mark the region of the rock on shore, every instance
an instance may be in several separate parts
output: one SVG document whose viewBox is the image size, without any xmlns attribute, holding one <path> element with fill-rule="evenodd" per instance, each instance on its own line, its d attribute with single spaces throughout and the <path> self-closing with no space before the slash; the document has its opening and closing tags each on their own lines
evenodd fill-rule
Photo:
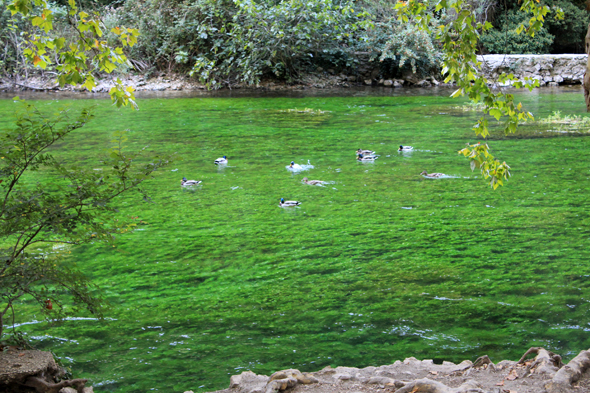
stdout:
<svg viewBox="0 0 590 393">
<path fill-rule="evenodd" d="M 549 86 L 581 84 L 586 67 L 587 55 L 564 54 L 562 55 L 488 55 L 478 56 L 478 61 L 482 62 L 482 73 L 494 84 L 501 72 L 512 73 L 520 81 L 527 77 L 537 79 L 541 86 Z M 293 90 L 361 86 L 380 86 L 392 88 L 405 87 L 434 87 L 444 85 L 442 75 L 420 76 L 405 69 L 400 79 L 379 76 L 379 63 L 369 62 L 363 65 L 354 73 L 337 73 L 333 70 L 319 70 L 315 73 L 302 76 L 298 82 L 293 84 L 274 80 L 265 80 L 256 85 L 235 84 L 228 87 L 234 89 Z M 133 87 L 137 91 L 177 91 L 206 90 L 206 86 L 194 79 L 181 75 L 162 75 L 151 78 L 138 74 L 120 76 L 124 85 Z M 13 92 L 24 90 L 48 90 L 85 91 L 85 88 L 58 87 L 51 77 L 36 76 L 23 80 L 12 81 L 0 80 L 0 91 Z M 107 93 L 113 85 L 111 78 L 104 78 L 98 81 L 92 93 Z"/>
<path fill-rule="evenodd" d="M 350 367 L 327 367 L 317 372 L 303 373 L 295 369 L 289 369 L 276 372 L 270 376 L 260 375 L 247 371 L 231 377 L 229 388 L 213 393 L 275 393 L 285 391 L 292 393 L 362 393 L 384 392 L 411 393 L 584 393 L 590 392 L 590 351 L 583 351 L 565 366 L 561 363 L 561 357 L 542 348 L 532 348 L 518 361 L 504 360 L 494 365 L 486 355 L 477 359 L 475 363 L 467 360 L 457 364 L 447 362 L 436 364 L 431 360 L 418 360 L 413 357 L 388 365 L 377 367 L 356 368 Z M 531 354 L 537 355 L 534 359 L 526 359 Z"/>
</svg>

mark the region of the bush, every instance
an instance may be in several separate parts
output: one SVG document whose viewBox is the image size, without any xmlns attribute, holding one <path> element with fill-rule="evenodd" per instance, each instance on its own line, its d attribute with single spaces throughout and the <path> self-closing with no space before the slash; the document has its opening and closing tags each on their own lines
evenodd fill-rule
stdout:
<svg viewBox="0 0 590 393">
<path fill-rule="evenodd" d="M 339 67 L 347 64 L 355 32 L 363 21 L 347 2 L 336 4 L 329 0 L 314 0 L 310 1 L 294 0 L 281 1 L 277 4 L 256 3 L 250 0 L 235 0 L 236 10 L 231 21 L 228 25 L 229 30 L 223 44 L 213 46 L 214 50 L 200 55 L 192 72 L 211 84 L 215 84 L 222 80 L 226 83 L 239 82 L 255 84 L 263 77 L 268 75 L 289 81 L 295 78 L 313 65 L 329 63 Z"/>
<path fill-rule="evenodd" d="M 545 25 L 533 38 L 523 33 L 519 34 L 515 31 L 521 23 L 526 22 L 531 17 L 521 11 L 514 10 L 507 11 L 497 19 L 497 24 L 502 29 L 494 29 L 489 31 L 481 36 L 481 43 L 487 53 L 498 54 L 542 54 L 549 53 L 554 39 L 554 35 L 550 34 Z"/>
<path fill-rule="evenodd" d="M 556 20 L 552 15 L 547 18 L 546 22 L 548 30 L 555 38 L 551 49 L 551 53 L 585 53 L 585 37 L 590 19 L 590 12 L 575 5 L 567 1 L 561 0 L 554 3 L 557 6 L 561 7 L 564 13 L 564 20 Z"/>
<path fill-rule="evenodd" d="M 0 40 L 3 44 L 0 50 L 0 76 L 11 78 L 19 74 L 26 74 L 26 64 L 23 52 L 24 48 L 24 39 L 20 33 L 24 30 L 25 25 L 19 16 L 12 17 L 10 11 L 7 10 L 8 0 L 0 0 Z"/>
<path fill-rule="evenodd" d="M 435 39 L 427 33 L 419 29 L 412 23 L 401 23 L 393 16 L 383 21 L 375 23 L 373 28 L 366 32 L 366 41 L 359 43 L 371 51 L 372 58 L 377 58 L 382 62 L 381 73 L 385 76 L 401 76 L 400 73 L 404 66 L 411 67 L 413 73 L 428 75 L 439 70 L 440 66 L 440 56 Z"/>
<path fill-rule="evenodd" d="M 585 43 L 585 36 L 590 18 L 590 13 L 573 2 L 563 0 L 547 1 L 547 5 L 561 7 L 564 13 L 564 20 L 555 20 L 555 12 L 550 12 L 545 19 L 544 28 L 533 38 L 529 37 L 524 34 L 516 34 L 515 30 L 522 21 L 527 24 L 530 16 L 518 10 L 518 3 L 510 3 L 505 8 L 498 11 L 495 22 L 496 28 L 482 35 L 481 41 L 485 51 L 489 53 L 523 54 L 570 53 L 584 53 Z"/>
</svg>

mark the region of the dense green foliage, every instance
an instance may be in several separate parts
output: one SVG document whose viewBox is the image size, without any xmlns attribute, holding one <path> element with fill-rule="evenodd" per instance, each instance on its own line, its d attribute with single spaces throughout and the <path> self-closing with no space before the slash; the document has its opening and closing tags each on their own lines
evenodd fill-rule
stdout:
<svg viewBox="0 0 590 393">
<path fill-rule="evenodd" d="M 355 75 L 359 65 L 368 61 L 381 61 L 380 77 L 400 77 L 405 69 L 425 75 L 437 73 L 440 68 L 441 42 L 411 20 L 401 23 L 394 8 L 396 2 L 391 0 L 354 2 L 349 0 L 321 1 L 286 0 L 282 1 L 178 0 L 171 1 L 154 0 L 84 0 L 76 4 L 85 15 L 91 15 L 90 24 L 105 32 L 103 45 L 115 45 L 117 41 L 116 27 L 123 25 L 136 27 L 142 33 L 136 46 L 126 48 L 120 53 L 111 52 L 112 59 L 120 58 L 118 69 L 123 72 L 132 67 L 148 76 L 171 71 L 193 75 L 213 87 L 232 86 L 239 83 L 256 84 L 263 78 L 276 78 L 288 81 L 296 80 L 307 73 L 327 70 Z M 480 50 L 491 53 L 583 53 L 585 32 L 590 16 L 583 3 L 564 0 L 551 0 L 546 5 L 562 7 L 565 16 L 564 20 L 556 20 L 553 10 L 545 18 L 545 26 L 532 37 L 516 33 L 518 26 L 531 17 L 514 1 L 488 1 L 469 4 L 476 22 L 490 21 L 495 27 L 482 33 Z M 25 75 L 23 35 L 11 33 L 16 22 L 18 32 L 34 32 L 17 15 L 12 18 L 6 12 L 0 15 L 0 35 L 7 43 L 0 61 L 0 69 L 5 76 Z M 73 43 L 88 50 L 94 41 L 81 42 L 74 27 L 81 19 L 65 0 L 47 4 L 54 29 L 52 37 L 64 37 L 67 44 Z M 61 72 L 49 63 L 50 57 L 38 52 L 29 54 L 29 59 L 48 63 L 49 71 Z M 86 82 L 94 75 L 92 70 L 61 82 Z M 447 19 L 446 8 L 428 11 L 442 20 Z M 113 71 L 112 66 L 100 62 L 100 56 L 96 70 Z M 9 0 L 0 0 L 4 10 Z"/>
<path fill-rule="evenodd" d="M 584 53 L 584 40 L 590 18 L 590 12 L 586 10 L 586 4 L 564 0 L 549 0 L 544 2 L 550 7 L 560 7 L 564 15 L 563 19 L 555 18 L 555 12 L 551 11 L 546 17 L 543 28 L 533 37 L 516 33 L 517 26 L 531 17 L 527 13 L 520 10 L 520 3 L 513 1 L 498 2 L 495 12 L 489 17 L 493 22 L 494 29 L 488 31 L 483 34 L 481 40 L 484 51 L 488 53 L 515 54 L 528 53 L 532 54 L 561 53 Z"/>
<path fill-rule="evenodd" d="M 168 163 L 165 159 L 142 160 L 141 154 L 130 154 L 123 150 L 123 144 L 126 140 L 124 133 L 118 133 L 113 141 L 114 145 L 102 160 L 103 167 L 95 169 L 66 164 L 51 151 L 74 131 L 84 127 L 92 117 L 86 109 L 75 119 L 70 119 L 68 110 L 62 110 L 55 116 L 48 116 L 27 103 L 18 115 L 14 129 L 4 129 L 0 135 L 0 340 L 5 314 L 13 309 L 15 302 L 22 297 L 32 297 L 45 313 L 61 317 L 64 303 L 74 304 L 67 312 L 77 312 L 81 307 L 100 317 L 102 304 L 100 297 L 93 293 L 96 289 L 72 261 L 63 261 L 64 254 L 69 253 L 69 245 L 112 240 L 113 236 L 129 229 L 111 218 L 117 209 L 113 205 L 113 199 L 125 192 L 135 189 L 155 171 Z"/>
<path fill-rule="evenodd" d="M 497 23 L 502 29 L 492 29 L 481 36 L 481 43 L 485 50 L 490 53 L 511 54 L 539 54 L 550 53 L 550 49 L 553 43 L 555 36 L 548 32 L 546 25 L 533 37 L 523 34 L 516 33 L 516 29 L 528 18 L 526 14 L 517 10 L 509 10 L 498 18 Z"/>
<path fill-rule="evenodd" d="M 236 83 L 256 84 L 261 78 L 270 77 L 288 80 L 296 79 L 305 73 L 318 71 L 318 67 L 335 72 L 345 70 L 350 74 L 356 74 L 359 63 L 377 59 L 386 60 L 381 68 L 382 76 L 399 76 L 402 67 L 417 69 L 423 75 L 439 69 L 437 44 L 433 42 L 433 36 L 420 31 L 415 25 L 399 23 L 396 19 L 392 1 L 357 3 L 346 0 L 330 2 L 316 0 L 307 2 L 296 0 L 275 2 L 267 1 L 260 2 L 215 0 L 183 1 L 129 0 L 104 6 L 94 2 L 81 2 L 79 6 L 99 13 L 93 15 L 101 30 L 109 32 L 121 25 L 134 25 L 142 32 L 137 45 L 125 49 L 134 68 L 150 76 L 160 71 L 190 73 L 213 86 L 231 86 Z M 67 42 L 76 42 L 76 31 L 71 28 L 68 7 L 59 4 L 50 6 L 55 27 L 53 35 L 65 37 Z M 108 32 L 107 42 L 114 43 L 117 37 Z M 118 66 L 125 71 L 125 61 Z M 8 27 L 1 25 L 0 33 Z"/>
<path fill-rule="evenodd" d="M 435 75 L 439 73 L 441 62 L 440 43 L 435 40 L 433 34 L 420 28 L 411 21 L 404 23 L 398 20 L 396 16 L 391 16 L 382 20 L 374 22 L 374 27 L 364 31 L 365 37 L 358 46 L 360 50 L 370 50 L 373 59 L 379 59 L 383 65 L 381 69 L 382 76 L 401 76 L 400 72 L 405 68 L 411 68 L 412 72 L 421 75 Z"/>
<path fill-rule="evenodd" d="M 357 3 L 350 1 L 306 1 L 296 0 L 273 2 L 207 0 L 176 2 L 129 0 L 112 15 L 126 24 L 137 23 L 142 34 L 131 56 L 148 74 L 159 70 L 189 72 L 212 86 L 231 86 L 236 83 L 257 84 L 261 78 L 270 77 L 286 80 L 296 79 L 303 74 L 321 69 L 346 72 L 355 75 L 360 63 L 379 59 L 388 60 L 381 69 L 382 76 L 396 76 L 405 64 L 407 69 L 418 67 L 420 73 L 427 73 L 439 69 L 438 52 L 430 34 L 420 31 L 415 25 L 399 23 L 394 16 L 393 2 Z"/>
<path fill-rule="evenodd" d="M 351 3 L 335 4 L 330 1 L 321 0 L 311 1 L 296 0 L 282 1 L 276 4 L 257 3 L 251 0 L 233 1 L 236 8 L 232 17 L 225 26 L 216 31 L 210 31 L 213 43 L 208 53 L 198 53 L 191 73 L 197 74 L 201 79 L 213 85 L 219 80 L 226 80 L 228 85 L 234 80 L 254 84 L 266 75 L 273 75 L 278 78 L 288 80 L 314 65 L 326 65 L 340 67 L 349 65 L 350 51 L 346 48 L 351 48 L 356 38 L 355 33 L 360 27 L 359 23 L 363 15 L 355 13 Z M 220 33 L 225 38 L 215 42 Z M 193 53 L 192 48 L 187 48 L 189 55 Z M 208 37 L 206 32 L 200 36 Z"/>
<path fill-rule="evenodd" d="M 28 70 L 30 66 L 27 63 L 23 53 L 24 49 L 24 38 L 21 33 L 25 33 L 28 31 L 27 24 L 18 16 L 13 17 L 7 8 L 8 0 L 0 0 L 0 42 L 3 43 L 0 54 L 0 77 L 15 78 L 19 75 L 25 79 Z"/>
<path fill-rule="evenodd" d="M 96 73 L 109 74 L 130 64 L 122 47 L 131 47 L 137 42 L 138 30 L 117 25 L 110 29 L 110 35 L 116 37 L 115 43 L 105 37 L 103 31 L 105 27 L 99 12 L 81 10 L 75 0 L 68 0 L 65 7 L 55 5 L 47 0 L 9 0 L 5 4 L 11 15 L 12 19 L 0 18 L 5 25 L 0 25 L 0 35 L 6 36 L 5 30 L 18 33 L 19 37 L 13 40 L 17 59 L 22 59 L 41 70 L 50 69 L 56 76 L 56 80 L 62 87 L 66 85 L 77 86 L 81 85 L 91 91 L 96 85 Z M 118 79 L 113 81 L 109 93 L 117 107 L 130 105 L 135 109 L 134 89 L 125 85 Z M 27 30 L 19 31 L 15 26 L 13 19 L 26 21 Z M 14 69 L 14 78 L 19 78 L 19 70 Z"/>
<path fill-rule="evenodd" d="M 334 2 L 317 0 L 306 2 L 298 0 L 271 2 L 208 0 L 185 2 L 176 2 L 129 0 L 119 12 L 127 21 L 136 21 L 143 33 L 133 51 L 135 59 L 144 62 L 146 66 L 161 69 L 190 72 L 212 86 L 219 85 L 229 86 L 241 82 L 256 84 L 262 77 L 269 76 L 289 80 L 306 71 L 315 70 L 317 66 L 341 68 L 351 65 L 360 29 L 368 23 L 367 14 L 352 8 L 353 3 L 348 1 Z"/>
</svg>

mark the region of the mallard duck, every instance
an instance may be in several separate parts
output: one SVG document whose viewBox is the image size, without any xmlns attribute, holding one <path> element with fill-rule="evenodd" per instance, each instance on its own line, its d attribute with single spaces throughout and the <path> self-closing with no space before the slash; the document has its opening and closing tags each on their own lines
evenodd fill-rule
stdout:
<svg viewBox="0 0 590 393">
<path fill-rule="evenodd" d="M 423 171 L 420 175 L 422 175 L 426 178 L 435 179 L 439 178 L 443 176 L 445 176 L 445 174 L 441 173 L 432 173 L 428 174 L 427 171 Z"/>
<path fill-rule="evenodd" d="M 363 154 L 358 154 L 357 160 L 363 162 L 373 162 L 379 157 L 377 156 L 363 156 Z"/>
<path fill-rule="evenodd" d="M 192 186 L 199 185 L 202 181 L 191 180 L 187 180 L 186 177 L 182 177 L 184 178 L 181 181 L 181 186 L 185 187 L 188 186 Z"/>
<path fill-rule="evenodd" d="M 413 147 L 411 146 L 404 146 L 400 145 L 398 151 L 401 152 L 408 152 L 413 150 Z"/>
<path fill-rule="evenodd" d="M 357 155 L 361 154 L 364 155 L 370 156 L 375 154 L 375 152 L 370 150 L 363 150 L 359 148 L 356 152 Z"/>
<path fill-rule="evenodd" d="M 224 156 L 221 158 L 216 159 L 214 163 L 218 165 L 221 164 L 227 164 L 228 162 L 227 158 L 228 157 Z"/>
<path fill-rule="evenodd" d="M 293 207 L 297 206 L 301 204 L 299 201 L 285 201 L 283 197 L 282 199 L 281 197 L 279 206 L 282 207 Z"/>
<path fill-rule="evenodd" d="M 305 184 L 312 185 L 321 186 L 325 183 L 324 181 L 316 180 L 308 180 L 307 176 L 306 178 L 305 176 L 302 180 Z"/>
</svg>

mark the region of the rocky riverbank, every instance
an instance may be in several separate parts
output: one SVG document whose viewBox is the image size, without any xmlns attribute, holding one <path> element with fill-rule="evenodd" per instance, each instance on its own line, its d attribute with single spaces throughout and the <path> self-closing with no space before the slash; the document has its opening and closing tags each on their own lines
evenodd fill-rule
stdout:
<svg viewBox="0 0 590 393">
<path fill-rule="evenodd" d="M 412 357 L 386 366 L 359 368 L 347 367 L 325 368 L 317 372 L 303 373 L 295 369 L 289 369 L 276 372 L 270 376 L 258 375 L 250 371 L 231 377 L 229 388 L 214 393 L 276 393 L 280 392 L 297 393 L 367 393 L 386 392 L 409 393 L 590 393 L 590 351 L 583 351 L 566 365 L 562 363 L 560 356 L 544 349 L 535 347 L 528 350 L 519 361 L 504 360 L 495 364 L 486 356 L 480 357 L 473 363 L 467 360 L 459 364 L 448 362 L 441 364 L 434 364 L 432 360 L 418 360 Z"/>
<path fill-rule="evenodd" d="M 335 75 L 326 72 L 311 75 L 307 75 L 296 83 L 289 83 L 273 80 L 263 80 L 257 85 L 248 85 L 242 84 L 232 85 L 230 89 L 245 89 L 271 91 L 340 88 L 360 86 L 411 87 L 409 86 L 424 87 L 444 85 L 439 82 L 433 77 L 429 77 L 411 82 L 400 79 L 382 79 L 376 80 L 368 79 L 362 80 L 357 76 L 341 74 Z M 132 86 L 137 92 L 180 91 L 208 90 L 206 86 L 191 78 L 181 75 L 164 75 L 152 78 L 146 78 L 140 75 L 128 75 L 121 78 L 125 86 Z M 26 80 L 12 81 L 4 80 L 0 82 L 0 92 L 7 92 L 16 93 L 22 91 L 87 91 L 83 88 L 75 88 L 68 86 L 60 88 L 53 79 L 40 76 L 34 76 Z M 101 79 L 91 93 L 107 93 L 114 83 L 109 79 Z"/>
<path fill-rule="evenodd" d="M 482 62 L 482 69 L 486 77 L 493 83 L 502 72 L 511 73 L 517 78 L 523 80 L 526 76 L 539 80 L 541 86 L 553 86 L 581 84 L 586 68 L 587 55 L 492 55 L 478 56 L 478 60 Z M 445 86 L 440 75 L 423 77 L 407 71 L 403 73 L 401 78 L 389 78 L 380 76 L 378 64 L 368 63 L 353 73 L 337 73 L 333 70 L 318 69 L 316 73 L 306 75 L 294 84 L 273 80 L 265 80 L 254 86 L 242 84 L 236 84 L 225 88 L 232 89 L 257 89 L 269 91 L 280 90 L 296 90 L 352 87 L 357 86 L 378 86 L 394 88 L 407 87 L 428 87 Z M 138 74 L 131 74 L 120 77 L 125 85 L 134 87 L 136 91 L 184 91 L 207 90 L 206 86 L 184 75 L 161 75 L 151 78 Z M 85 88 L 59 87 L 50 75 L 38 75 L 26 79 L 10 80 L 0 80 L 0 91 L 14 93 L 25 90 L 42 91 L 85 91 Z M 113 79 L 105 78 L 99 81 L 92 93 L 107 93 L 113 84 Z"/>
</svg>

